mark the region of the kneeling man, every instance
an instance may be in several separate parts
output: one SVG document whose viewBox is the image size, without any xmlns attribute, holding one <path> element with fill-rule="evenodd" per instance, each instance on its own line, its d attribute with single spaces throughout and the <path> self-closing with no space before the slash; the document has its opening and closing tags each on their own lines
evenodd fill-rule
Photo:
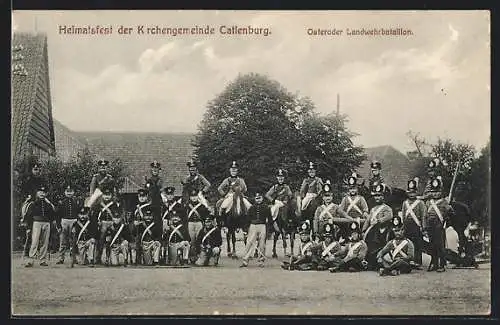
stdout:
<svg viewBox="0 0 500 325">
<path fill-rule="evenodd" d="M 207 216 L 204 221 L 204 226 L 200 232 L 197 239 L 196 246 L 196 250 L 198 254 L 198 258 L 196 262 L 196 266 L 208 266 L 211 260 L 213 259 L 214 266 L 218 265 L 221 249 L 222 241 L 221 230 L 218 226 L 214 225 L 214 216 Z"/>
</svg>

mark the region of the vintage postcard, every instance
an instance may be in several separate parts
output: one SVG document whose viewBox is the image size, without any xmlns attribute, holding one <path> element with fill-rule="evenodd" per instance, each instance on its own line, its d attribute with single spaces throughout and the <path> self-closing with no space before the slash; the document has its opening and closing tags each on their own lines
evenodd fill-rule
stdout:
<svg viewBox="0 0 500 325">
<path fill-rule="evenodd" d="M 12 150 L 12 260 L 11 311 L 13 316 L 150 315 L 436 315 L 489 315 L 491 311 L 490 214 L 490 13 L 486 11 L 157 11 L 12 11 L 12 99 L 11 114 Z"/>
</svg>

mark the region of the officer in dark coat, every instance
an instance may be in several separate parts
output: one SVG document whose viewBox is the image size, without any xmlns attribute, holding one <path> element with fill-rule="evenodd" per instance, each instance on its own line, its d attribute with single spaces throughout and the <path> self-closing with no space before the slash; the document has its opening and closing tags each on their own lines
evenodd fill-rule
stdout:
<svg viewBox="0 0 500 325">
<path fill-rule="evenodd" d="M 158 161 L 154 160 L 150 165 L 151 168 L 149 176 L 145 176 L 144 188 L 148 190 L 151 199 L 154 217 L 155 221 L 158 221 L 161 213 L 162 200 L 161 195 L 161 191 L 164 187 L 163 180 L 159 174 L 161 170 L 161 165 Z"/>
</svg>

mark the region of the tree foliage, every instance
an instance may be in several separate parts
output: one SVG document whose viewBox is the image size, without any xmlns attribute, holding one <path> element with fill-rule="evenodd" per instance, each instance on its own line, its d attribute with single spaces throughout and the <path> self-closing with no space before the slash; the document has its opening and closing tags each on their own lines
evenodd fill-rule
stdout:
<svg viewBox="0 0 500 325">
<path fill-rule="evenodd" d="M 290 93 L 277 82 L 259 74 L 241 75 L 213 100 L 209 102 L 203 119 L 199 126 L 199 131 L 193 144 L 200 171 L 217 186 L 227 176 L 230 163 L 234 160 L 240 164 L 240 174 L 246 179 L 249 191 L 266 190 L 275 182 L 275 175 L 278 168 L 287 169 L 289 182 L 296 190 L 305 175 L 308 161 L 315 161 L 318 166 L 319 176 L 331 180 L 332 184 L 340 182 L 355 168 L 359 166 L 364 158 L 361 154 L 362 148 L 354 146 L 351 139 L 354 135 L 348 131 L 345 125 L 347 117 L 333 115 L 321 116 L 315 112 L 314 103 L 308 98 L 302 98 Z"/>
<path fill-rule="evenodd" d="M 490 142 L 489 140 L 485 147 L 481 151 L 479 157 L 472 162 L 471 167 L 471 172 L 469 177 L 470 183 L 468 194 L 468 201 L 470 201 L 471 212 L 480 223 L 488 227 L 490 226 L 491 198 L 491 153 Z"/>
</svg>

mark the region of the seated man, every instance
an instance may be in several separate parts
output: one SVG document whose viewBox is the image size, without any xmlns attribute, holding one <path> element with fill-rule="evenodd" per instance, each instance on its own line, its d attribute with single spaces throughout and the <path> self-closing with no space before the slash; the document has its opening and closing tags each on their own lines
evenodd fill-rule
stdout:
<svg viewBox="0 0 500 325">
<path fill-rule="evenodd" d="M 71 230 L 72 246 L 71 252 L 72 258 L 72 266 L 76 263 L 82 265 L 89 265 L 93 267 L 95 263 L 94 259 L 96 247 L 96 238 L 98 234 L 97 225 L 89 220 L 89 215 L 90 209 L 87 207 L 82 207 L 78 213 L 77 220 L 72 226 Z"/>
<path fill-rule="evenodd" d="M 221 230 L 217 225 L 214 225 L 214 216 L 207 216 L 204 220 L 204 226 L 200 232 L 196 242 L 196 250 L 198 254 L 198 258 L 196 262 L 196 266 L 208 266 L 212 258 L 215 266 L 217 266 L 219 261 L 222 243 Z"/>
<path fill-rule="evenodd" d="M 446 228 L 446 240 L 447 244 L 445 250 L 445 256 L 446 260 L 457 267 L 473 267 L 477 268 L 479 265 L 475 259 L 474 248 L 474 238 L 469 235 L 466 241 L 465 246 L 463 249 L 459 246 L 459 237 L 457 233 L 452 226 Z M 473 229 L 472 225 L 469 229 L 469 234 L 471 233 L 470 228 Z"/>
<path fill-rule="evenodd" d="M 320 244 L 320 249 L 318 250 L 319 256 L 317 268 L 318 271 L 322 271 L 334 266 L 339 263 L 339 256 L 342 250 L 342 246 L 336 239 L 335 230 L 334 232 L 335 225 L 326 224 L 324 227 L 323 236 L 324 240 Z"/>
<path fill-rule="evenodd" d="M 352 222 L 350 228 L 351 233 L 350 236 L 349 241 L 345 246 L 342 251 L 337 254 L 342 258 L 337 258 L 330 262 L 335 265 L 328 270 L 333 273 L 341 271 L 357 272 L 366 269 L 367 263 L 365 260 L 368 248 L 365 242 L 361 238 L 361 232 L 359 224 L 356 222 Z"/>
<path fill-rule="evenodd" d="M 144 212 L 143 217 L 144 222 L 138 225 L 138 233 L 140 236 L 138 243 L 141 250 L 142 261 L 144 265 L 158 265 L 159 261 L 161 244 L 160 241 L 162 230 L 162 225 L 154 221 L 153 211 L 153 207 L 149 206 L 142 211 Z"/>
<path fill-rule="evenodd" d="M 106 254 L 106 265 L 111 265 L 116 266 L 123 265 L 125 268 L 128 264 L 129 248 L 129 244 L 132 239 L 128 227 L 125 226 L 120 215 L 113 215 L 111 227 L 110 225 L 106 230 L 105 235 L 106 244 L 105 248 Z"/>
<path fill-rule="evenodd" d="M 313 269 L 314 260 L 315 262 L 314 253 L 315 249 L 319 246 L 311 239 L 311 229 L 309 222 L 305 221 L 301 226 L 299 233 L 300 239 L 300 247 L 298 256 L 291 256 L 289 260 L 285 260 L 282 264 L 281 267 L 286 270 L 300 270 L 304 271 Z"/>
<path fill-rule="evenodd" d="M 388 274 L 395 276 L 401 273 L 410 273 L 412 268 L 412 263 L 415 257 L 414 252 L 414 246 L 411 240 L 405 237 L 404 224 L 399 216 L 395 216 L 393 219 L 393 230 L 395 238 L 387 243 L 377 254 L 377 261 L 379 265 L 379 275 L 383 276 Z"/>
<path fill-rule="evenodd" d="M 178 262 L 181 265 L 187 264 L 189 255 L 190 245 L 191 240 L 188 231 L 187 227 L 182 223 L 179 215 L 176 214 L 171 217 L 171 223 L 167 232 L 166 235 L 168 239 L 168 265 L 177 265 Z"/>
</svg>

